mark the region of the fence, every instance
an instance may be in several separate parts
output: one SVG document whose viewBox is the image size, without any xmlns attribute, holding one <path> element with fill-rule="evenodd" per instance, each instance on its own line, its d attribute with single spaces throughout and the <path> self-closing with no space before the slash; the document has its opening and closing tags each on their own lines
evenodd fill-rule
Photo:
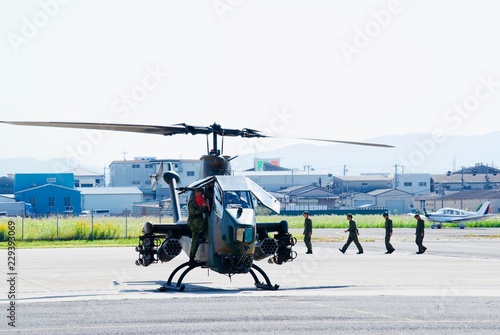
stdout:
<svg viewBox="0 0 500 335">
<path fill-rule="evenodd" d="M 21 241 L 46 240 L 50 241 L 65 240 L 86 240 L 103 239 L 134 238 L 138 237 L 141 233 L 145 222 L 149 221 L 155 223 L 172 223 L 172 217 L 164 216 L 147 216 L 143 217 L 121 216 L 102 217 L 98 216 L 92 216 L 78 217 L 59 215 L 56 215 L 45 218 L 0 217 L 0 241 L 4 241 L 8 240 L 8 222 L 11 221 L 15 223 L 16 229 L 16 240 Z"/>
</svg>

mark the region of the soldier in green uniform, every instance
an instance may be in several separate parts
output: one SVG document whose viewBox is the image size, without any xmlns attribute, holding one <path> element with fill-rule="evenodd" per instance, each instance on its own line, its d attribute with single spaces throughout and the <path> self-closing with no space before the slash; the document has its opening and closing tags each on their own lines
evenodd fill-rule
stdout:
<svg viewBox="0 0 500 335">
<path fill-rule="evenodd" d="M 311 241 L 312 231 L 312 221 L 309 217 L 309 213 L 308 211 L 304 211 L 303 215 L 305 219 L 304 222 L 304 229 L 303 233 L 304 237 L 304 242 L 307 248 L 307 250 L 306 254 L 312 254 L 312 245 Z"/>
<path fill-rule="evenodd" d="M 393 231 L 393 224 L 391 219 L 389 219 L 389 215 L 388 212 L 384 212 L 383 215 L 385 219 L 385 240 L 386 250 L 387 248 L 386 254 L 392 254 L 395 250 L 391 244 L 390 241 Z"/>
<path fill-rule="evenodd" d="M 344 248 L 338 249 L 344 254 L 351 243 L 353 241 L 358 249 L 357 255 L 358 254 L 363 254 L 363 249 L 358 239 L 358 230 L 356 226 L 356 224 L 354 220 L 352 220 L 352 214 L 348 214 L 347 216 L 347 220 L 349 220 L 349 228 L 344 232 L 349 232 L 349 236 L 347 241 L 343 247 Z"/>
<path fill-rule="evenodd" d="M 190 263 L 195 263 L 194 259 L 198 248 L 200 243 L 200 238 L 202 237 L 207 225 L 207 219 L 204 214 L 209 211 L 206 203 L 203 199 L 203 189 L 200 188 L 195 190 L 195 191 L 188 203 L 188 218 L 187 222 L 190 229 L 192 233 L 192 237 L 190 253 Z"/>
<path fill-rule="evenodd" d="M 428 249 L 423 245 L 424 233 L 424 222 L 425 221 L 420 218 L 419 214 L 417 214 L 413 217 L 417 220 L 416 232 L 416 236 L 415 243 L 417 244 L 418 248 L 417 254 L 422 254 Z"/>
</svg>

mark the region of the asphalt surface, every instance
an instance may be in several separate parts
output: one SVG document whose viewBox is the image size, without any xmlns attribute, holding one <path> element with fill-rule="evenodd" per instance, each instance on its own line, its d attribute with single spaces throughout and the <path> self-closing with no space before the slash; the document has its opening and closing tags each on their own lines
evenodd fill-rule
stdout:
<svg viewBox="0 0 500 335">
<path fill-rule="evenodd" d="M 0 333 L 35 334 L 137 334 L 141 333 L 192 334 L 304 334 L 353 334 L 460 334 L 500 334 L 500 229 L 455 229 L 427 230 L 424 242 L 428 249 L 424 255 L 415 255 L 414 229 L 396 229 L 393 238 L 394 254 L 384 255 L 383 229 L 363 229 L 360 236 L 365 253 L 357 256 L 355 245 L 351 245 L 344 255 L 338 251 L 347 237 L 342 230 L 315 229 L 312 255 L 306 255 L 303 243 L 299 242 L 294 248 L 299 255 L 294 261 L 280 266 L 261 261 L 257 263 L 280 288 L 276 291 L 257 290 L 250 275 L 237 275 L 230 278 L 205 269 L 194 269 L 185 277 L 186 291 L 156 291 L 166 280 L 173 269 L 188 258 L 183 254 L 168 263 L 152 265 L 146 268 L 135 266 L 136 253 L 133 248 L 96 248 L 28 249 L 16 250 L 16 273 L 12 277 L 7 267 L 7 250 L 1 250 L 2 294 L 0 298 L 0 308 L 3 312 Z M 15 327 L 9 326 L 9 311 L 12 301 L 15 307 Z M 10 284 L 8 280 L 15 276 L 15 300 L 9 298 Z"/>
</svg>

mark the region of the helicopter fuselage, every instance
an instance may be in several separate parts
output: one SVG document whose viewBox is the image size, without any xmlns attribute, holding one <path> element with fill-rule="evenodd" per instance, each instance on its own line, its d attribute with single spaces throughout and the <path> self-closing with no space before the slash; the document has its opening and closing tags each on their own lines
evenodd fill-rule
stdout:
<svg viewBox="0 0 500 335">
<path fill-rule="evenodd" d="M 258 203 L 275 210 L 279 204 L 275 199 L 248 178 L 240 176 L 222 176 L 216 175 L 204 179 L 190 185 L 190 189 L 203 189 L 209 203 L 209 210 L 206 214 L 206 227 L 195 256 L 195 264 L 190 266 L 198 266 L 208 268 L 218 273 L 229 275 L 251 272 L 255 279 L 255 274 L 251 269 L 255 269 L 265 276 L 264 272 L 253 263 L 269 257 L 269 263 L 280 264 L 293 260 L 297 254 L 291 250 L 296 241 L 288 232 L 288 226 L 286 221 L 274 223 L 256 223 L 255 207 Z M 153 263 L 169 261 L 179 255 L 182 248 L 189 256 L 192 242 L 192 235 L 186 221 L 180 221 L 173 224 L 158 224 L 146 223 L 143 229 L 143 235 L 139 237 L 140 243 L 136 249 L 139 253 L 137 264 L 147 266 Z M 268 283 L 262 288 L 275 288 Z M 268 236 L 270 232 L 276 232 L 273 237 Z"/>
</svg>

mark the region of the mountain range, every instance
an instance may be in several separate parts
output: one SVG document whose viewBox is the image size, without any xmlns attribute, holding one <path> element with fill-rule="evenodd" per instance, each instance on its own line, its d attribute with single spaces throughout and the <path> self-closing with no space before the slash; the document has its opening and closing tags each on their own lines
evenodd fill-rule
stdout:
<svg viewBox="0 0 500 335">
<path fill-rule="evenodd" d="M 460 136 L 438 137 L 428 134 L 391 135 L 368 139 L 367 142 L 381 143 L 396 146 L 392 148 L 385 148 L 338 144 L 321 145 L 311 142 L 293 145 L 270 151 L 252 154 L 240 155 L 231 162 L 234 170 L 244 170 L 252 168 L 255 158 L 279 158 L 281 167 L 293 169 L 331 173 L 335 175 L 357 175 L 365 173 L 394 173 L 397 168 L 397 173 L 423 173 L 440 174 L 481 163 L 486 165 L 493 166 L 500 161 L 500 151 L 496 149 L 500 141 L 500 131 L 478 136 Z M 0 159 L 0 177 L 10 173 L 49 172 L 65 172 L 78 165 L 74 163 L 69 164 L 65 158 L 55 158 L 44 161 L 37 160 L 32 158 L 13 158 L 11 159 Z M 98 172 L 102 171 L 104 167 L 82 166 L 93 171 Z"/>
<path fill-rule="evenodd" d="M 299 144 L 263 153 L 252 155 L 241 155 L 236 159 L 247 163 L 241 165 L 247 165 L 252 162 L 254 158 L 280 158 L 280 165 L 284 167 L 308 170 L 312 169 L 326 171 L 335 175 L 357 175 L 365 173 L 394 173 L 397 167 L 399 173 L 424 173 L 439 174 L 458 170 L 462 167 L 468 167 L 481 163 L 491 166 L 500 162 L 500 152 L 497 148 L 497 144 L 500 143 L 500 131 L 480 136 L 459 136 L 439 137 L 427 134 L 391 135 L 369 139 L 366 142 L 381 143 L 391 145 L 395 148 L 385 148 L 338 144 L 327 145 Z"/>
</svg>

